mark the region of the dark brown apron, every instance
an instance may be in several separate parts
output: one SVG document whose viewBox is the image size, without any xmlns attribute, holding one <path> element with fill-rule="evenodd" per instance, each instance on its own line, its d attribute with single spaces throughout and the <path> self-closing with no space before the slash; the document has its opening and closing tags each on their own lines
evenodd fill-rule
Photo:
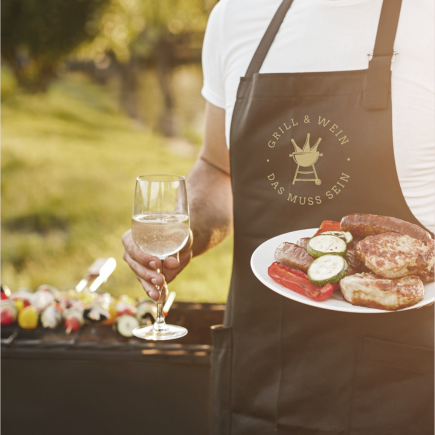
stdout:
<svg viewBox="0 0 435 435">
<path fill-rule="evenodd" d="M 238 89 L 230 136 L 231 171 L 234 200 L 234 265 L 224 326 L 213 328 L 212 396 L 211 401 L 212 435 L 256 435 L 279 434 L 314 435 L 434 435 L 433 346 L 434 316 L 432 307 L 384 314 L 360 314 L 329 311 L 298 303 L 278 295 L 261 284 L 252 273 L 250 263 L 251 254 L 263 242 L 277 235 L 290 231 L 318 227 L 323 220 L 340 220 L 346 214 L 358 212 L 388 215 L 419 224 L 405 202 L 396 171 L 392 137 L 391 80 L 390 68 L 401 0 L 384 0 L 372 59 L 367 70 L 328 72 L 259 74 L 260 67 L 293 0 L 284 0 L 268 28 Z M 320 152 L 317 161 L 310 160 L 308 150 Z"/>
</svg>

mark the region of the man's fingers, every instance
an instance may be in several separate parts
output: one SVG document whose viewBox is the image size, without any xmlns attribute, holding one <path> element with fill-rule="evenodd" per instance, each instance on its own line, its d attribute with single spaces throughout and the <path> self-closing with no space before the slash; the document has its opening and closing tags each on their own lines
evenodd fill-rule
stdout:
<svg viewBox="0 0 435 435">
<path fill-rule="evenodd" d="M 178 254 L 176 258 L 176 256 L 170 256 L 165 259 L 164 264 L 164 269 L 170 270 L 174 270 L 180 267 L 180 264 L 177 258 L 178 256 Z"/>
<path fill-rule="evenodd" d="M 179 255 L 178 253 L 174 255 L 176 256 L 171 256 L 166 258 L 164 262 L 164 266 L 163 271 L 165 279 L 167 283 L 171 282 L 177 275 L 180 271 L 180 264 L 178 260 Z"/>
<path fill-rule="evenodd" d="M 123 258 L 138 278 L 140 278 L 151 284 L 160 286 L 164 284 L 164 279 L 162 275 L 156 271 L 148 269 L 132 259 L 126 251 L 124 251 Z"/>
<path fill-rule="evenodd" d="M 145 253 L 141 251 L 135 243 L 132 237 L 131 230 L 129 230 L 122 236 L 122 240 L 125 250 L 132 259 L 145 267 L 149 267 L 156 270 L 161 268 L 161 262 L 158 257 L 153 256 Z"/>
<path fill-rule="evenodd" d="M 189 229 L 189 237 L 187 241 L 185 246 L 180 250 L 180 253 L 183 253 L 190 250 L 192 248 L 193 242 L 193 233 L 191 229 Z"/>
<path fill-rule="evenodd" d="M 137 278 L 148 296 L 155 301 L 158 301 L 160 297 L 160 291 L 154 286 L 148 283 L 144 280 L 138 277 Z"/>
<path fill-rule="evenodd" d="M 190 250 L 186 252 L 180 254 L 179 260 L 180 262 L 180 266 L 183 268 L 189 263 L 192 258 L 193 254 L 192 250 Z"/>
<path fill-rule="evenodd" d="M 142 265 L 150 268 L 156 270 L 161 268 L 161 260 L 157 257 L 147 254 L 143 252 L 135 245 L 133 246 L 129 246 L 125 249 L 131 258 Z"/>
<path fill-rule="evenodd" d="M 165 283 L 161 286 L 160 290 L 146 282 L 146 281 L 138 277 L 137 277 L 139 281 L 142 285 L 145 291 L 149 297 L 158 303 L 164 303 L 166 300 L 168 295 L 168 291 L 167 284 Z"/>
<path fill-rule="evenodd" d="M 157 303 L 164 303 L 166 300 L 168 294 L 168 290 L 166 282 L 161 288 L 160 294 L 158 300 L 157 298 Z"/>
<path fill-rule="evenodd" d="M 167 269 L 166 266 L 166 259 L 165 262 L 165 266 L 164 271 L 165 279 L 167 283 L 171 282 L 186 266 L 189 262 L 192 257 L 192 252 L 191 250 L 189 251 L 184 253 L 180 253 L 178 267 L 174 269 Z"/>
<path fill-rule="evenodd" d="M 192 257 L 192 249 L 185 250 L 192 244 L 192 235 L 191 233 L 188 242 L 184 248 L 178 253 L 165 259 L 164 264 L 164 270 L 162 270 L 162 261 L 157 257 L 146 254 L 139 249 L 135 243 L 130 229 L 122 235 L 122 242 L 125 249 L 123 257 L 124 259 L 140 281 L 144 289 L 151 298 L 157 301 L 161 297 L 165 297 L 156 286 L 163 286 L 164 282 L 171 282 L 188 263 Z"/>
</svg>

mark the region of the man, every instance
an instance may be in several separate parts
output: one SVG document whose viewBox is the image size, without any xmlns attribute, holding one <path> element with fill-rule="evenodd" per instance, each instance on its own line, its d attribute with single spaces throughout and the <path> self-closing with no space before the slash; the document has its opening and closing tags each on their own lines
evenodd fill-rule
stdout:
<svg viewBox="0 0 435 435">
<path fill-rule="evenodd" d="M 317 227 L 323 219 L 339 220 L 346 214 L 360 212 L 393 216 L 433 230 L 434 154 L 433 120 L 434 116 L 433 18 L 434 4 L 427 0 L 356 0 L 222 0 L 215 8 L 208 23 L 203 52 L 204 83 L 203 94 L 207 100 L 204 147 L 188 179 L 193 241 L 180 255 L 180 262 L 173 258 L 164 263 L 167 282 L 173 279 L 186 266 L 192 255 L 199 255 L 221 241 L 234 228 L 235 241 L 233 273 L 224 326 L 213 330 L 212 434 L 273 434 L 322 435 L 355 434 L 433 434 L 433 308 L 384 314 L 356 314 L 324 310 L 291 301 L 268 290 L 253 276 L 249 261 L 254 249 L 266 240 L 285 232 Z M 157 301 L 163 278 L 157 271 L 160 261 L 137 250 L 129 232 L 124 234 L 125 258 L 150 296 Z M 318 160 L 304 169 L 292 156 L 301 149 L 310 152 L 317 143 Z"/>
</svg>

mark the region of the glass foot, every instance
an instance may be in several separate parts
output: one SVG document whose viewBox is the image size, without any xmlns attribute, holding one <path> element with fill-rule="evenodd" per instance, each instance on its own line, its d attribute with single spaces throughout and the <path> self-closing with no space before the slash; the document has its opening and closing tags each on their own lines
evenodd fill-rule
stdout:
<svg viewBox="0 0 435 435">
<path fill-rule="evenodd" d="M 167 340 L 176 339 L 185 336 L 189 331 L 185 328 L 180 326 L 172 325 L 166 325 L 166 328 L 160 331 L 155 331 L 154 325 L 149 325 L 151 326 L 137 327 L 132 331 L 135 336 L 142 339 L 153 340 L 157 341 L 160 340 Z"/>
</svg>

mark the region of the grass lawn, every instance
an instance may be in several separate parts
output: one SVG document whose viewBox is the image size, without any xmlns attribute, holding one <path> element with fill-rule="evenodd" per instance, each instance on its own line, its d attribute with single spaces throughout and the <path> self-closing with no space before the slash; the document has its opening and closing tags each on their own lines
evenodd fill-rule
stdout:
<svg viewBox="0 0 435 435">
<path fill-rule="evenodd" d="M 20 287 L 34 288 L 44 283 L 53 285 L 61 289 L 75 286 L 87 268 L 96 257 L 114 257 L 119 265 L 102 289 L 116 295 L 145 296 L 142 288 L 122 259 L 121 234 L 130 227 L 135 176 L 147 173 L 172 173 L 187 175 L 195 160 L 194 156 L 177 154 L 165 139 L 137 125 L 118 110 L 113 97 L 106 88 L 93 84 L 82 76 L 69 76 L 56 82 L 46 95 L 25 95 L 17 91 L 10 76 L 2 73 L 2 283 L 8 285 L 13 291 Z M 177 300 L 224 302 L 228 291 L 232 259 L 232 240 L 227 240 L 215 249 L 193 260 L 189 267 L 171 284 L 170 289 L 177 292 Z"/>
</svg>

